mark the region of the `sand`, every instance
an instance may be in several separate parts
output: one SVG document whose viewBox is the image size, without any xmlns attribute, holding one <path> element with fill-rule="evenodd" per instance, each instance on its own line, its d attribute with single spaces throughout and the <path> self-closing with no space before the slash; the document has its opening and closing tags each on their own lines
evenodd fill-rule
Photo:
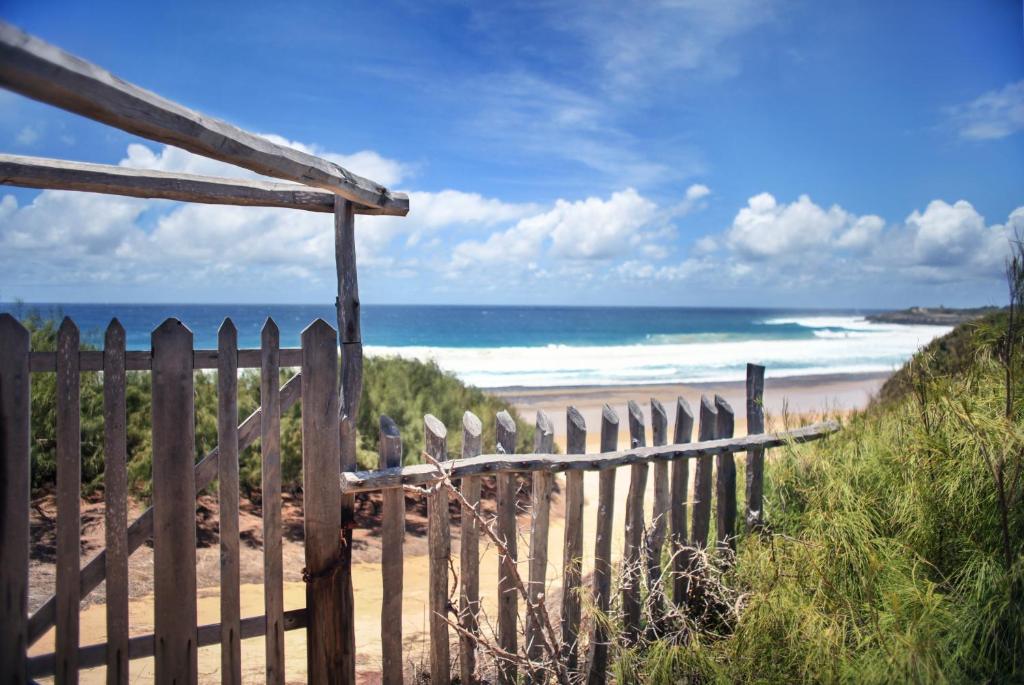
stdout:
<svg viewBox="0 0 1024 685">
<path fill-rule="evenodd" d="M 659 385 L 600 388 L 504 389 L 495 392 L 512 401 L 525 418 L 532 417 L 539 408 L 549 413 L 556 426 L 556 442 L 564 449 L 566 405 L 575 405 L 587 421 L 589 450 L 596 451 L 602 404 L 610 403 L 620 415 L 620 445 L 627 445 L 625 405 L 630 398 L 639 401 L 649 415 L 649 399 L 654 396 L 665 405 L 672 423 L 676 396 L 683 395 L 696 410 L 702 393 L 723 395 L 736 411 L 736 434 L 745 432 L 745 391 L 742 383 L 717 383 L 713 384 Z M 770 426 L 781 424 L 782 414 L 811 415 L 825 411 L 843 413 L 863 407 L 884 381 L 884 374 L 824 376 L 767 380 L 764 402 Z M 381 568 L 374 549 L 358 550 L 352 570 L 356 604 L 357 669 L 360 682 L 379 682 L 380 644 Z M 407 535 L 404 564 L 403 633 L 409 672 L 423 666 L 428 624 L 426 587 L 427 563 L 423 541 Z M 559 596 L 564 529 L 561 499 L 554 503 L 549 543 L 548 598 Z M 493 548 L 481 541 L 481 591 L 484 614 L 495 615 L 498 563 Z M 597 473 L 588 473 L 585 478 L 584 574 L 591 573 L 596 512 Z M 286 632 L 287 682 L 305 682 L 305 630 Z M 101 643 L 105 640 L 105 607 L 98 602 L 86 606 L 81 613 L 82 645 Z M 262 637 L 242 641 L 243 679 L 247 682 L 262 681 L 264 666 Z M 623 468 L 617 473 L 613 554 L 620 555 L 623 547 L 624 512 L 629 469 Z M 133 597 L 130 608 L 132 636 L 153 632 L 152 596 Z M 242 617 L 263 614 L 263 591 L 258 568 L 243 575 L 247 579 L 256 574 L 258 580 L 241 586 Z M 200 624 L 216 623 L 220 618 L 217 587 L 206 587 L 199 592 L 198 612 Z M 296 579 L 298 568 L 286 568 L 285 609 L 305 607 L 305 585 Z M 219 681 L 219 646 L 199 649 L 200 682 Z M 131 661 L 131 682 L 148 683 L 153 681 L 153 659 Z M 52 630 L 29 650 L 32 655 L 53 651 L 54 637 Z M 104 683 L 103 667 L 81 672 L 82 683 Z M 287 555 L 286 567 L 300 563 L 298 553 Z M 458 554 L 458 528 L 453 526 L 453 554 Z M 522 536 L 529 530 L 528 519 L 522 518 L 519 526 Z M 521 536 L 519 547 L 523 559 L 529 542 Z M 151 563 L 151 555 L 139 550 L 143 557 L 133 563 Z M 250 555 L 258 567 L 259 554 Z M 452 654 L 455 659 L 458 645 L 453 644 Z M 652 497 L 649 493 L 646 499 L 649 509 Z"/>
</svg>

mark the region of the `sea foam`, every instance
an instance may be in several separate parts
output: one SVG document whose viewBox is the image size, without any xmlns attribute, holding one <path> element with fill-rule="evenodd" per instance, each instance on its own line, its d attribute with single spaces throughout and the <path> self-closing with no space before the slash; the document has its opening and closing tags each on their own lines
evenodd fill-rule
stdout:
<svg viewBox="0 0 1024 685">
<path fill-rule="evenodd" d="M 746 362 L 765 364 L 769 377 L 786 377 L 821 374 L 891 372 L 928 341 L 951 330 L 947 327 L 876 324 L 859 317 L 809 316 L 805 317 L 767 319 L 762 322 L 767 330 L 776 325 L 794 325 L 807 329 L 808 336 L 794 339 L 758 338 L 755 333 L 739 340 L 732 336 L 709 340 L 696 336 L 689 342 L 670 341 L 673 336 L 660 336 L 642 344 L 618 345 L 564 345 L 485 347 L 367 346 L 366 353 L 433 361 L 466 382 L 482 387 L 542 387 L 689 382 L 713 382 L 743 380 Z"/>
</svg>

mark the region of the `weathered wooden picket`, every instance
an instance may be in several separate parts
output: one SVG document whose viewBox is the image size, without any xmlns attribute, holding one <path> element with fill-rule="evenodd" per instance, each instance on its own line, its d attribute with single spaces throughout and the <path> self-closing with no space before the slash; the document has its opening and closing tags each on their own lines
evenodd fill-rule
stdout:
<svg viewBox="0 0 1024 685">
<path fill-rule="evenodd" d="M 483 455 L 481 418 L 464 415 L 461 458 L 448 461 L 446 426 L 427 415 L 423 452 L 432 463 L 402 466 L 401 436 L 393 420 L 380 417 L 380 470 L 356 472 L 356 419 L 362 384 L 362 353 L 354 233 L 355 214 L 408 214 L 409 199 L 329 162 L 192 112 L 0 21 L 0 86 L 147 138 L 294 183 L 213 178 L 0 154 L 0 184 L 221 204 L 280 207 L 333 214 L 338 284 L 338 328 L 318 319 L 303 331 L 300 348 L 280 349 L 278 327 L 268 319 L 258 349 L 237 349 L 237 331 L 229 319 L 220 328 L 217 349 L 195 349 L 190 329 L 171 318 L 152 331 L 149 351 L 127 350 L 125 330 L 112 320 L 100 351 L 81 350 L 78 327 L 68 318 L 61 323 L 55 352 L 30 351 L 28 331 L 9 314 L 0 315 L 0 679 L 11 684 L 52 675 L 57 683 L 75 683 L 80 670 L 105 665 L 107 683 L 128 683 L 131 660 L 153 656 L 157 683 L 196 683 L 198 647 L 221 645 L 221 682 L 241 683 L 241 640 L 264 636 L 267 683 L 284 683 L 284 631 L 305 629 L 307 678 L 312 683 L 352 683 L 355 679 L 354 593 L 350 574 L 355 493 L 382 490 L 382 674 L 386 684 L 403 680 L 402 627 L 404 488 L 428 487 L 430 682 L 450 682 L 454 644 L 462 683 L 471 683 L 486 665 L 481 657 L 480 538 L 499 549 L 497 635 L 489 654 L 506 654 L 495 664 L 500 682 L 547 677 L 532 667 L 548 649 L 559 655 L 557 678 L 604 682 L 611 640 L 634 641 L 640 636 L 642 591 L 634 574 L 620 579 L 626 630 L 623 636 L 607 635 L 601 622 L 583 631 L 584 471 L 600 471 L 594 537 L 593 606 L 607 612 L 613 587 L 612 543 L 616 467 L 631 467 L 623 563 L 646 567 L 650 578 L 672 573 L 672 602 L 686 603 L 690 546 L 708 548 L 717 455 L 717 537 L 711 546 L 728 555 L 735 543 L 737 511 L 735 452 L 747 452 L 745 525 L 753 530 L 763 523 L 763 451 L 790 441 L 814 440 L 837 429 L 830 422 L 775 434 L 763 433 L 763 368 L 748 367 L 747 413 L 751 436 L 732 438 L 733 411 L 722 398 L 700 399 L 699 442 L 690 443 L 695 418 L 683 397 L 677 401 L 672 445 L 668 443 L 668 412 L 651 401 L 651 447 L 646 447 L 645 419 L 639 404 L 628 404 L 630 448 L 618 450 L 619 419 L 612 407 L 603 408 L 599 454 L 586 455 L 586 425 L 579 411 L 567 409 L 567 455 L 554 454 L 552 420 L 539 414 L 533 455 L 516 454 L 516 422 L 506 413 L 497 414 L 495 453 Z M 32 615 L 28 613 L 32 373 L 56 373 L 57 498 L 56 591 Z M 280 416 L 301 401 L 306 607 L 283 611 Z M 99 371 L 103 378 L 105 548 L 82 565 L 80 553 L 81 436 L 80 373 Z M 260 440 L 263 504 L 264 615 L 240 619 L 238 454 Z M 128 522 L 126 373 L 150 372 L 152 384 L 152 508 Z M 196 496 L 215 481 L 220 502 L 220 623 L 197 626 Z M 154 633 L 131 636 L 127 560 L 148 539 L 154 544 Z M 557 634 L 544 597 L 554 474 L 564 472 L 565 534 Z M 218 446 L 197 461 L 194 416 L 194 373 L 216 369 L 218 384 Z M 81 602 L 105 580 L 107 642 L 82 646 L 79 629 Z M 519 576 L 518 475 L 532 473 L 526 580 Z M 260 368 L 260 407 L 238 424 L 237 373 L 244 368 Z M 449 497 L 457 497 L 461 508 L 458 607 L 449 606 L 452 561 Z M 496 514 L 494 524 L 479 518 L 482 478 L 496 479 Z M 55 652 L 29 657 L 28 649 L 53 628 Z M 644 501 L 651 463 L 654 483 L 653 520 L 646 520 Z M 659 564 L 665 544 L 676 551 L 667 570 Z M 695 460 L 693 495 L 690 499 L 689 460 Z M 280 369 L 300 368 L 282 385 Z"/>
</svg>

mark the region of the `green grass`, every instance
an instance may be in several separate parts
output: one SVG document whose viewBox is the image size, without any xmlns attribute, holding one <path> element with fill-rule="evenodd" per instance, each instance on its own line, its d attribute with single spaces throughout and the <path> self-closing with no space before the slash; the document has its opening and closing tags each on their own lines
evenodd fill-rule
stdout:
<svg viewBox="0 0 1024 685">
<path fill-rule="evenodd" d="M 742 606 L 727 630 L 619 653 L 618 681 L 636 683 L 716 682 L 910 682 L 923 683 L 1024 682 L 1024 505 L 1019 498 L 1008 514 L 1009 559 L 1005 557 L 1003 530 L 993 464 L 1005 463 L 1004 475 L 1019 467 L 1024 453 L 1023 383 L 1013 388 L 1016 410 L 1008 420 L 1005 415 L 1005 368 L 990 354 L 992 326 L 958 328 L 954 345 L 931 345 L 885 400 L 849 420 L 840 434 L 821 442 L 775 450 L 767 462 L 766 495 L 770 534 L 741 538 L 736 566 L 722 578 Z M 935 348 L 948 352 L 937 363 Z"/>
</svg>

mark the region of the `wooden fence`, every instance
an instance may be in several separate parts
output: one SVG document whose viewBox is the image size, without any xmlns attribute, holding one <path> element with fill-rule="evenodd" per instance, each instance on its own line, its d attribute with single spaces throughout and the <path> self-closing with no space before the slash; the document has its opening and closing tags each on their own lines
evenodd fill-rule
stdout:
<svg viewBox="0 0 1024 685">
<path fill-rule="evenodd" d="M 229 319 L 220 327 L 217 350 L 193 349 L 191 332 L 174 318 L 152 332 L 150 352 L 125 351 L 125 331 L 115 319 L 107 329 L 103 351 L 80 351 L 78 326 L 66 318 L 57 332 L 57 352 L 30 352 L 28 331 L 9 314 L 0 315 L 0 416 L 3 426 L 3 586 L 8 597 L 25 597 L 28 580 L 30 425 L 30 373 L 56 373 L 57 498 L 56 593 L 29 617 L 24 604 L 3 606 L 4 676 L 25 658 L 26 648 L 55 626 L 56 651 L 25 660 L 28 677 L 55 675 L 58 682 L 76 682 L 78 669 L 106 665 L 109 682 L 128 682 L 129 660 L 154 656 L 158 682 L 197 682 L 196 649 L 220 643 L 223 683 L 241 682 L 240 640 L 265 635 L 266 682 L 284 682 L 284 631 L 306 628 L 310 682 L 350 682 L 354 674 L 350 556 L 340 542 L 342 497 L 382 489 L 382 666 L 385 682 L 403 681 L 402 611 L 405 489 L 427 487 L 431 682 L 450 682 L 454 643 L 462 682 L 472 682 L 480 669 L 479 539 L 491 537 L 500 551 L 496 648 L 538 662 L 544 644 L 556 643 L 567 672 L 603 682 L 611 637 L 598 626 L 582 637 L 583 472 L 599 471 L 592 605 L 605 612 L 611 605 L 615 471 L 622 465 L 630 468 L 622 565 L 646 563 L 650 579 L 660 576 L 663 545 L 685 552 L 672 555 L 673 601 L 685 602 L 686 547 L 708 547 L 713 490 L 717 492 L 715 545 L 730 548 L 737 533 L 737 487 L 733 453 L 747 451 L 747 527 L 760 522 L 763 450 L 790 441 L 812 440 L 836 429 L 829 423 L 779 433 L 732 437 L 732 410 L 723 398 L 700 398 L 699 442 L 690 443 L 695 417 L 683 397 L 676 402 L 672 443 L 668 445 L 669 412 L 651 400 L 651 447 L 646 446 L 644 413 L 637 403 L 628 404 L 630 448 L 618 450 L 619 416 L 607 405 L 601 417 L 601 454 L 587 455 L 584 417 L 571 407 L 567 413 L 567 454 L 554 454 L 552 420 L 538 413 L 533 454 L 515 454 L 516 424 L 506 412 L 496 416 L 496 454 L 482 455 L 482 421 L 467 411 L 462 423 L 462 457 L 448 462 L 446 426 L 426 415 L 424 453 L 436 462 L 401 467 L 401 435 L 387 416 L 380 419 L 380 470 L 365 472 L 340 470 L 338 334 L 320 319 L 303 331 L 301 349 L 280 349 L 277 325 L 268 319 L 259 349 L 237 349 L 237 332 Z M 280 416 L 301 400 L 307 608 L 283 612 Z M 105 549 L 81 566 L 79 551 L 81 464 L 79 374 L 85 371 L 103 371 Z M 238 454 L 259 439 L 262 469 L 265 615 L 241 620 L 239 611 Z M 130 524 L 127 519 L 126 371 L 152 373 L 152 506 Z M 220 509 L 221 623 L 196 625 L 196 496 L 216 479 Z M 564 471 L 565 533 L 559 632 L 553 637 L 536 607 L 543 605 L 553 478 Z M 150 538 L 154 548 L 155 633 L 128 637 L 128 557 Z M 198 369 L 217 369 L 219 446 L 196 461 L 193 373 Z M 107 643 L 80 646 L 79 602 L 106 580 Z M 520 608 L 516 478 L 521 473 L 532 473 L 524 606 Z M 458 607 L 449 607 L 451 552 L 448 490 L 437 483 L 456 480 L 461 510 Z M 261 407 L 237 425 L 237 370 L 248 367 L 261 369 Z M 639 635 L 641 588 L 630 573 L 619 578 L 626 642 Z M 495 525 L 480 518 L 481 478 L 496 478 Z M 748 406 L 762 407 L 763 367 L 749 366 Z M 650 464 L 653 468 L 653 517 L 645 520 L 644 500 Z M 516 681 L 516 660 L 498 660 L 500 681 Z M 292 366 L 301 370 L 281 385 L 280 368 Z M 689 497 L 689 461 L 695 461 L 693 497 Z"/>
</svg>

